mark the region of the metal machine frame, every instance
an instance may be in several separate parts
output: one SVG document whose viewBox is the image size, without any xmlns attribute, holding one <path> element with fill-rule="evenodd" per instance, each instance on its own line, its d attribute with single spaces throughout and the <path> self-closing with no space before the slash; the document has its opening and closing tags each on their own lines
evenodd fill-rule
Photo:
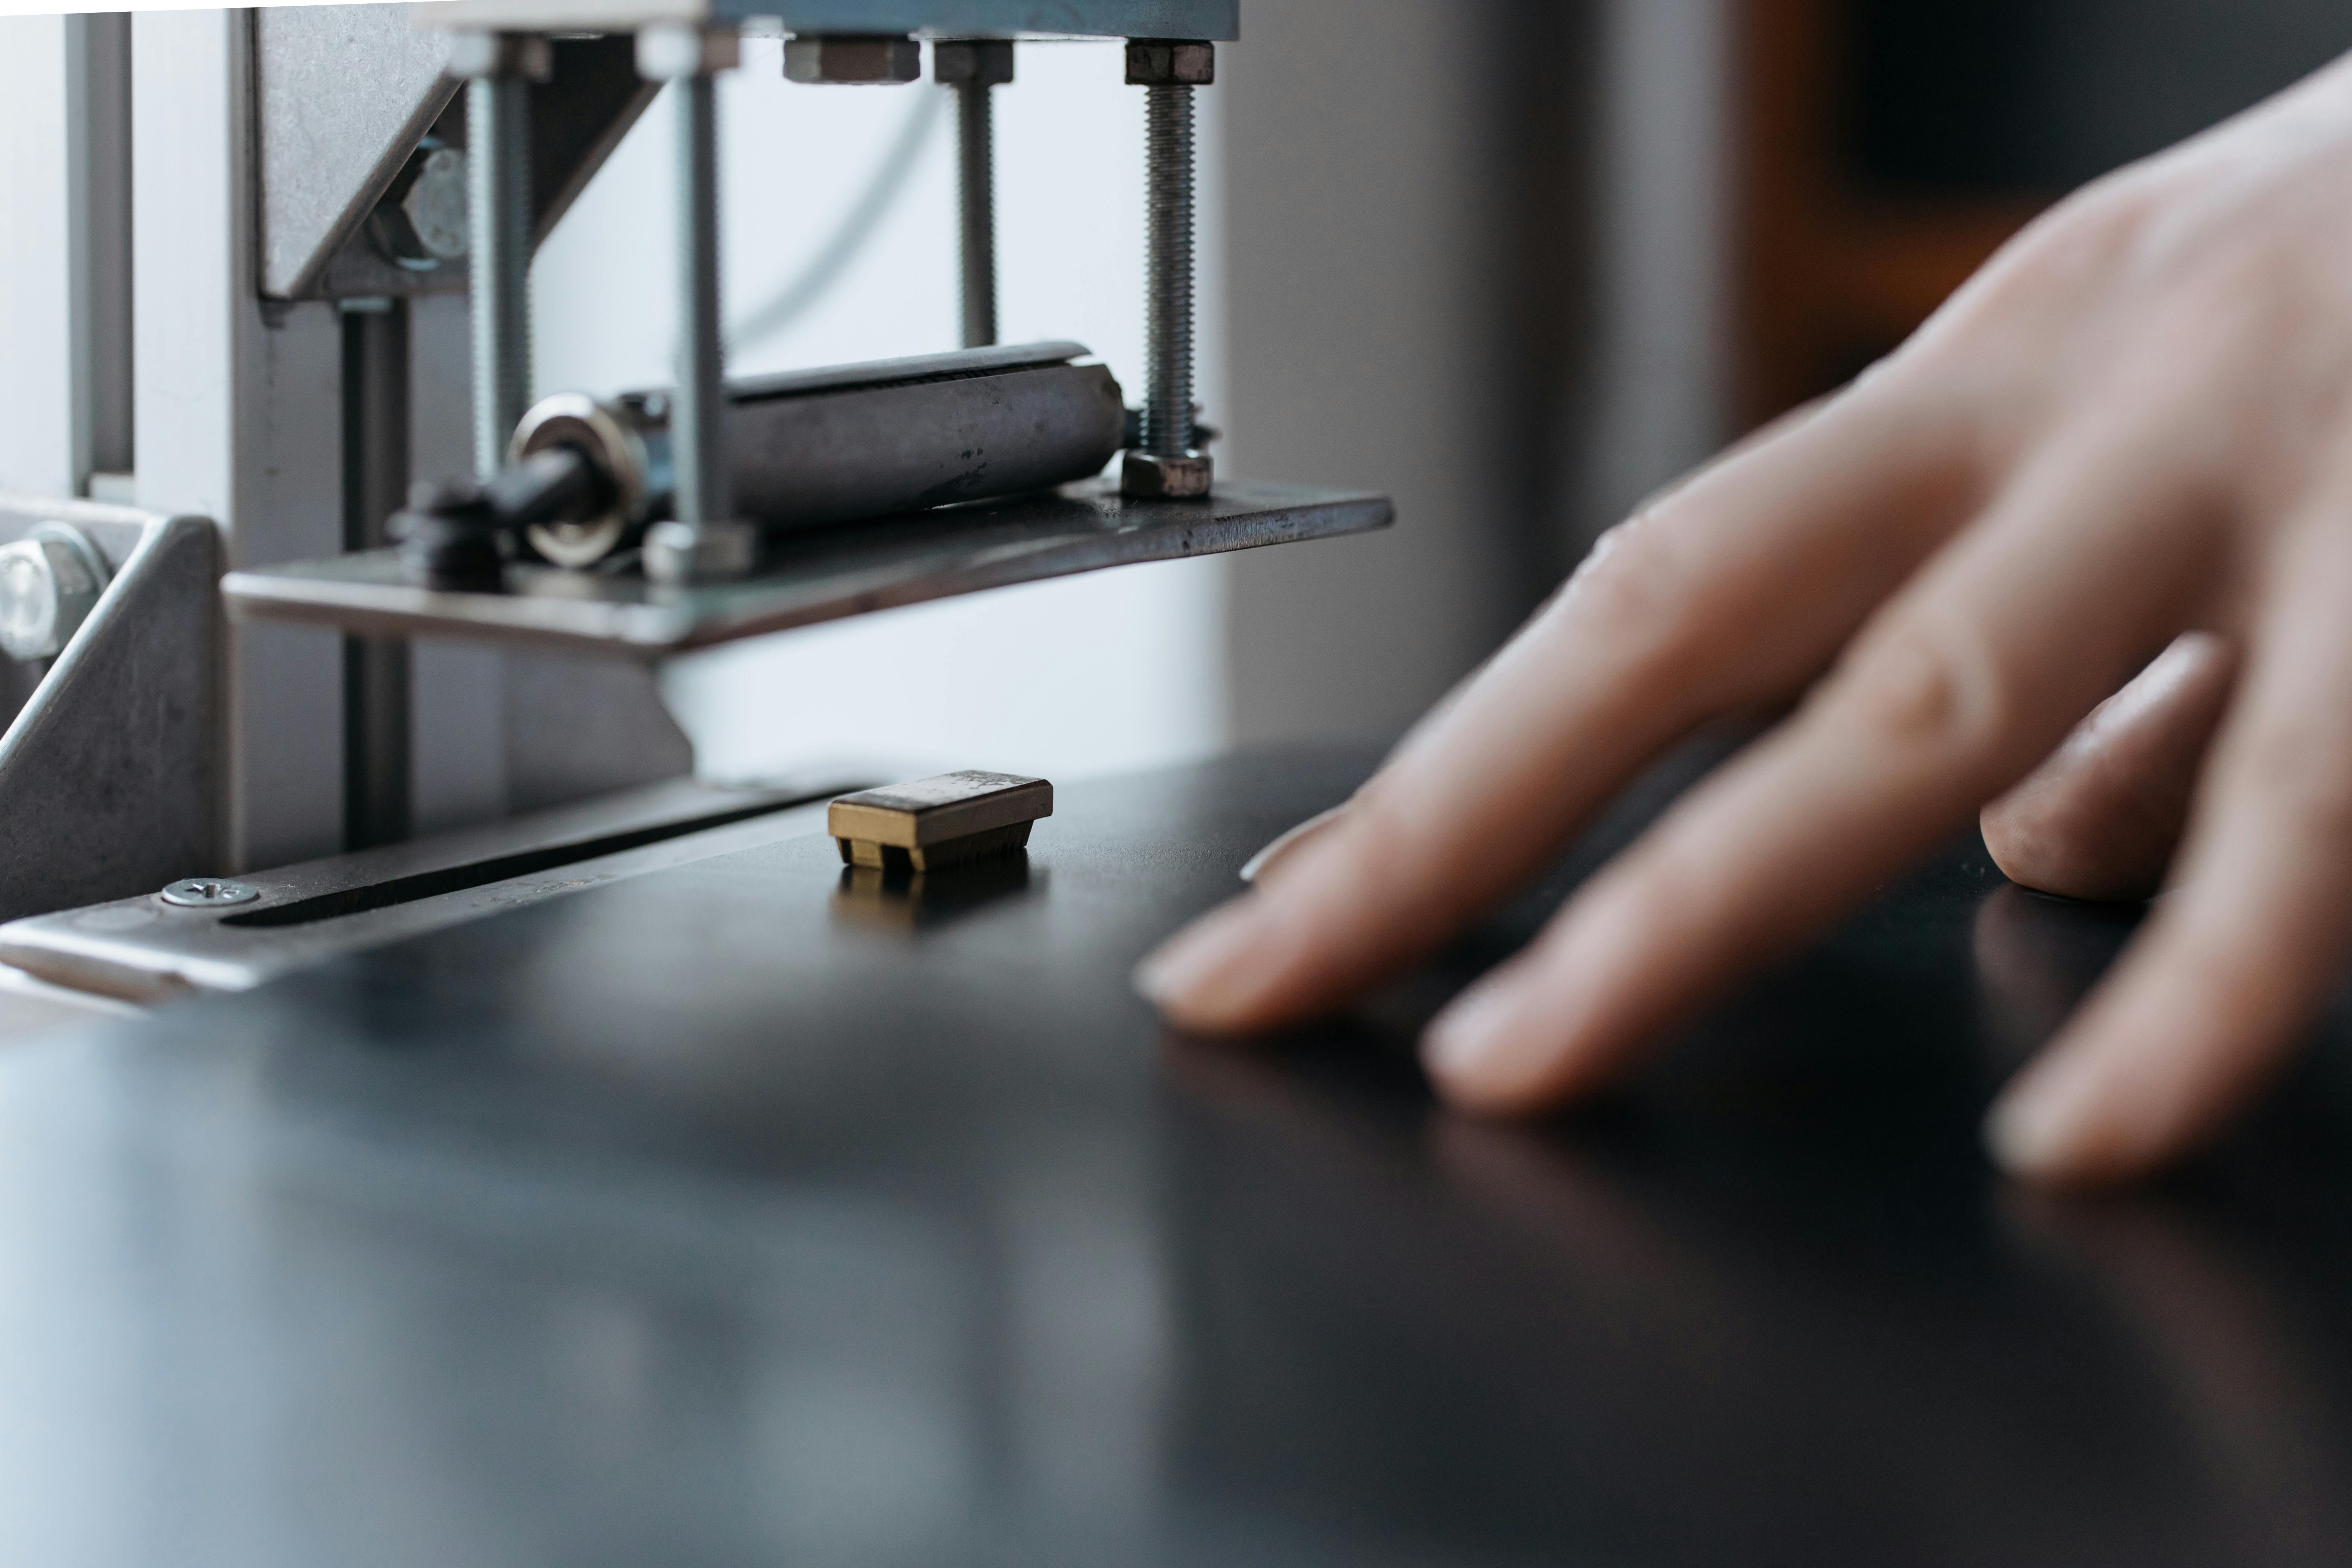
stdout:
<svg viewBox="0 0 2352 1568">
<path fill-rule="evenodd" d="M 132 55 L 138 483 L 218 522 L 47 502 L 0 503 L 0 542 L 36 519 L 76 515 L 124 549 L 115 586 L 0 746 L 0 800 L 16 835 L 78 847 L 79 874 L 37 875 L 27 850 L 3 915 L 28 915 L 97 898 L 139 901 L 173 878 L 307 858 L 352 823 L 378 823 L 347 848 L 405 837 L 408 704 L 431 699 L 402 638 L 490 641 L 614 657 L 538 669 L 567 713 L 541 805 L 672 776 L 689 756 L 655 697 L 647 661 L 709 644 L 1041 577 L 1380 529 L 1392 515 L 1381 495 L 1215 479 L 1193 395 L 1194 94 L 1214 79 L 1214 43 L 1239 36 L 1239 0 L 798 0 L 751 9 L 591 0 L 461 0 L 457 5 L 141 15 Z M 729 505 L 717 279 L 714 74 L 733 66 L 740 31 L 782 27 L 790 79 L 844 83 L 912 81 L 928 41 L 938 82 L 958 93 L 966 348 L 995 338 L 991 89 L 1011 79 L 1017 38 L 1125 38 L 1129 80 L 1148 92 L 1149 382 L 1116 478 L 769 540 Z M 665 82 L 679 114 L 680 372 L 669 403 L 677 512 L 646 536 L 642 572 L 513 566 L 488 590 L 452 591 L 410 582 L 381 530 L 405 486 L 411 357 L 449 364 L 459 345 L 431 298 L 467 289 L 477 470 L 497 469 L 529 397 L 528 257 Z M 621 854 L 559 813 L 451 840 L 262 875 L 257 909 L 220 915 L 222 975 L 270 973 L 275 911 L 331 889 L 406 885 L 419 866 L 499 865 L 506 854 Z M 89 875 L 89 831 L 76 841 L 45 795 L 80 778 L 58 760 L 83 724 L 179 689 L 150 676 L 137 695 L 98 688 L 173 637 L 185 693 L 167 734 L 146 738 L 130 819 L 94 829 L 112 858 Z M 681 845 L 629 868 L 690 854 L 727 812 L 683 784 L 588 807 Z M 425 181 L 448 178 L 465 155 L 467 265 L 386 249 L 385 228 L 427 222 Z M 93 934 L 71 912 L 10 927 L 11 960 L 70 981 Z M 415 924 L 364 899 L 285 951 L 336 951 Z M 128 966 L 167 975 L 203 957 L 177 936 Z M 320 767 L 320 731 L 344 732 L 342 777 Z M 483 903 L 444 889 L 425 895 L 450 920 Z M 133 626 L 121 606 L 140 595 L 169 603 Z M 529 889 L 572 887 L 533 861 Z M 217 622 L 221 539 L 229 626 Z M 762 814 L 800 796 L 766 792 Z"/>
</svg>

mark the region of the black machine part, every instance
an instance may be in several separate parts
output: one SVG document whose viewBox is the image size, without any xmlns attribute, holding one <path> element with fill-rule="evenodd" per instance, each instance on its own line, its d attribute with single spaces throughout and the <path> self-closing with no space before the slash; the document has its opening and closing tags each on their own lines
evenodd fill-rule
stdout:
<svg viewBox="0 0 2352 1568">
<path fill-rule="evenodd" d="M 787 531 L 1040 490 L 1097 474 L 1123 445 L 1126 415 L 1120 384 L 1082 345 L 1064 342 L 984 349 L 781 374 L 737 382 L 730 390 L 729 441 L 735 511 L 772 531 Z M 673 515 L 668 394 L 656 390 L 603 401 L 574 393 L 541 399 L 519 424 L 510 450 L 518 462 L 567 447 L 586 457 L 598 480 L 562 515 L 533 520 L 523 531 L 534 551 L 561 566 L 590 567 L 627 545 L 649 523 Z"/>
</svg>

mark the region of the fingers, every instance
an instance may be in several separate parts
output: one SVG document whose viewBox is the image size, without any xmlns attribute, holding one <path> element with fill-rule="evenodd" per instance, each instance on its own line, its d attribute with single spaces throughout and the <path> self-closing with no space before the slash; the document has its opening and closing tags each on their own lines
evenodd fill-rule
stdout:
<svg viewBox="0 0 2352 1568">
<path fill-rule="evenodd" d="M 2186 822 L 2198 773 L 2230 698 L 2236 668 L 2235 648 L 2227 639 L 2206 632 L 2185 635 L 2074 731 L 2063 746 L 2025 781 L 1984 810 L 1980 824 L 1987 847 L 2002 872 L 2021 886 L 2076 899 L 2116 900 L 2148 899 L 2159 889 Z"/>
<path fill-rule="evenodd" d="M 2050 1184 L 2085 1184 L 2131 1179 L 2188 1151 L 2224 1124 L 2287 1056 L 2339 983 L 2352 935 L 2352 629 L 2343 611 L 2352 589 L 2339 511 L 2294 542 L 2265 623 L 2249 647 L 2244 689 L 2217 740 L 2172 892 L 2062 1037 L 2006 1093 L 1987 1124 L 1994 1155 L 2014 1173 Z"/>
<path fill-rule="evenodd" d="M 1747 704 L 1795 694 L 1828 663 L 1856 626 L 1973 509 L 1978 462 L 1958 431 L 1892 396 L 1842 399 L 1724 461 L 1614 534 L 1553 602 L 1465 690 L 1422 727 L 1336 819 L 1262 870 L 1258 891 L 1180 936 L 1138 971 L 1138 984 L 1180 1027 L 1221 1034 L 1276 1026 L 1336 1006 L 1383 973 L 1419 958 L 1550 858 L 1567 836 L 1660 750 L 1705 718 Z"/>
<path fill-rule="evenodd" d="M 1566 908 L 1538 944 L 1470 991 L 1432 1027 L 1424 1057 L 1445 1093 L 1469 1108 L 1517 1112 L 1546 1107 L 1613 1073 L 1642 1045 L 1747 972 L 1807 940 L 1971 818 L 1981 801 L 2024 773 L 2179 623 L 2217 533 L 2187 511 L 2186 493 L 2124 447 L 2046 460 L 1891 605 L 1797 718 L 1691 795 Z"/>
</svg>

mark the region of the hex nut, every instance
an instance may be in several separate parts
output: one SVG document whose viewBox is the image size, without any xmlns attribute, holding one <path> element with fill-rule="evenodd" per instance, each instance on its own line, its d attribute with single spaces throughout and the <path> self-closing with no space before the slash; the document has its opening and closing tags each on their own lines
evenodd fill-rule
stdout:
<svg viewBox="0 0 2352 1568">
<path fill-rule="evenodd" d="M 438 147 L 426 153 L 421 170 L 400 204 L 425 251 L 442 262 L 458 260 L 467 256 L 469 242 L 467 220 L 467 173 L 465 154 L 456 148 Z"/>
<path fill-rule="evenodd" d="M 38 524 L 28 536 L 0 548 L 0 651 L 19 662 L 50 658 L 59 656 L 94 608 L 109 580 L 102 559 L 88 538 L 68 525 L 53 522 Z"/>
<path fill-rule="evenodd" d="M 934 83 L 945 87 L 993 87 L 1012 84 L 1015 79 L 1014 44 L 1010 40 L 943 40 L 933 43 L 932 68 Z"/>
<path fill-rule="evenodd" d="M 467 165 L 464 152 L 429 142 L 415 153 L 368 219 L 367 235 L 373 247 L 387 259 L 407 270 L 429 272 L 467 257 L 470 244 Z"/>
<path fill-rule="evenodd" d="M 1180 40 L 1133 39 L 1126 45 L 1127 84 L 1132 86 L 1206 86 L 1214 84 L 1215 46 L 1212 42 Z"/>
<path fill-rule="evenodd" d="M 1129 449 L 1124 454 L 1121 479 L 1121 494 L 1132 499 L 1202 499 L 1212 494 L 1214 474 L 1213 460 L 1204 453 L 1192 452 L 1178 458 Z"/>
<path fill-rule="evenodd" d="M 737 579 L 747 575 L 757 563 L 760 541 L 758 531 L 750 524 L 731 521 L 706 523 L 698 528 L 675 520 L 655 524 L 646 534 L 642 550 L 645 574 L 656 584 L 671 586 Z"/>
<path fill-rule="evenodd" d="M 796 83 L 842 85 L 903 85 L 920 79 L 920 47 L 913 37 L 891 35 L 818 35 L 789 38 L 784 46 L 783 70 L 786 79 Z"/>
<path fill-rule="evenodd" d="M 464 79 L 483 78 L 517 77 L 543 83 L 552 78 L 551 47 L 547 38 L 534 35 L 467 29 L 451 33 L 444 69 L 450 78 Z"/>
<path fill-rule="evenodd" d="M 740 37 L 732 28 L 666 22 L 645 26 L 635 34 L 635 65 L 641 79 L 665 81 L 709 75 L 737 67 L 740 60 Z"/>
</svg>

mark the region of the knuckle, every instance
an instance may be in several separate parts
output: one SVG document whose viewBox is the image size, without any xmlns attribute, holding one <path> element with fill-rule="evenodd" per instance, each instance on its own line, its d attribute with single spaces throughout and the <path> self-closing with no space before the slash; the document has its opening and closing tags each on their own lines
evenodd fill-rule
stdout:
<svg viewBox="0 0 2352 1568">
<path fill-rule="evenodd" d="M 1959 299 L 1962 315 L 1997 320 L 2009 310 L 2034 305 L 2054 294 L 2069 300 L 2109 288 L 2125 258 L 2142 242 L 2154 206 L 2143 191 L 2130 182 L 2103 182 L 2085 188 L 2032 221 L 2008 243 Z"/>
<path fill-rule="evenodd" d="M 1351 862 L 1360 868 L 1367 886 L 1363 891 L 1445 878 L 1458 858 L 1457 837 L 1461 824 L 1441 805 L 1444 793 L 1433 790 L 1431 778 L 1405 776 L 1387 769 L 1364 784 L 1349 800 L 1345 815 L 1346 841 L 1357 850 Z"/>
<path fill-rule="evenodd" d="M 1636 663 L 1668 656 L 1685 637 L 1695 600 L 1700 595 L 1699 574 L 1670 518 L 1653 510 L 1608 530 L 1573 575 L 1560 603 L 1564 612 L 1575 615 L 1607 647 Z"/>
<path fill-rule="evenodd" d="M 1869 640 L 1833 684 L 1832 700 L 1838 716 L 1872 744 L 1885 749 L 1951 757 L 1971 756 L 1988 748 L 2006 727 L 2000 679 L 1979 645 L 1964 634 L 1914 622 L 1894 626 Z"/>
</svg>

